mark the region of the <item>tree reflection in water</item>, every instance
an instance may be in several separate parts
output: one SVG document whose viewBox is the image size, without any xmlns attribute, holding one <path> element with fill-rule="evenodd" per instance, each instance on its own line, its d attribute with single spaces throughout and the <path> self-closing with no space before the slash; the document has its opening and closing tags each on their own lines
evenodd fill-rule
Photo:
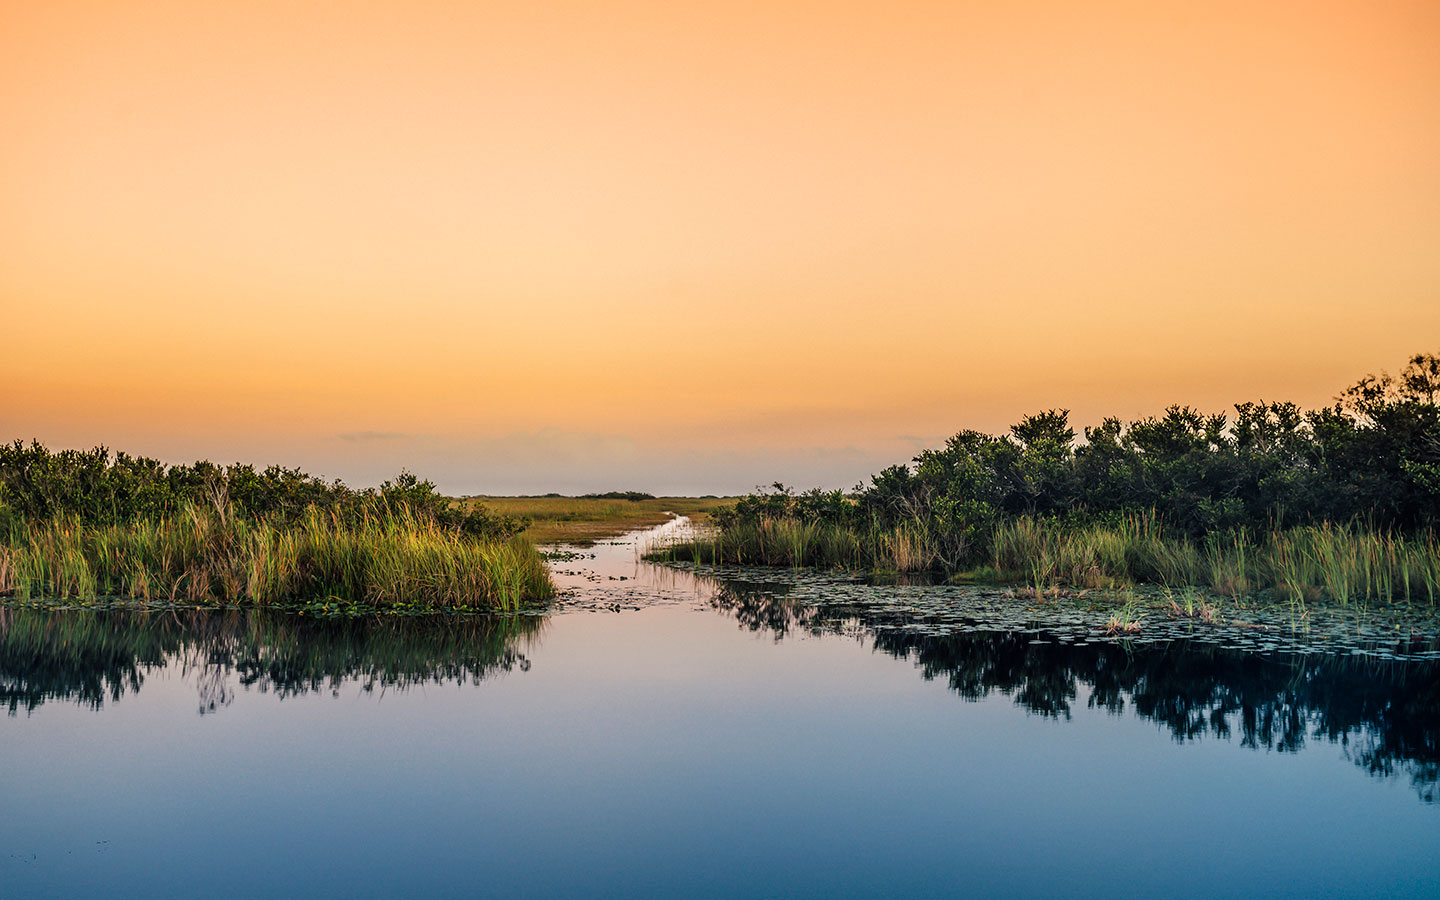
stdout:
<svg viewBox="0 0 1440 900">
<path fill-rule="evenodd" d="M 1180 742 L 1206 737 L 1238 738 L 1241 746 L 1296 753 L 1313 739 L 1339 743 L 1359 766 L 1379 778 L 1406 774 L 1424 802 L 1435 802 L 1440 781 L 1440 663 L 1326 654 L 1261 654 L 1178 641 L 1147 645 L 1107 642 L 1079 644 L 1037 640 L 1037 634 L 1010 631 L 932 632 L 904 628 L 916 620 L 901 613 L 876 613 L 873 608 L 804 604 L 787 599 L 784 586 L 730 582 L 711 602 L 751 631 L 772 633 L 778 641 L 794 631 L 816 634 L 847 633 L 896 658 L 915 661 L 925 679 L 943 679 L 963 698 L 977 701 L 998 692 L 1042 717 L 1068 718 L 1083 694 L 1086 706 L 1121 714 L 1126 710 L 1161 724 Z"/>
<path fill-rule="evenodd" d="M 1435 802 L 1440 781 L 1440 663 L 1322 654 L 1262 654 L 1177 642 L 1154 644 L 1036 642 L 1037 634 L 1008 631 L 912 630 L 913 618 L 863 607 L 801 604 L 785 598 L 783 586 L 726 582 L 711 602 L 748 629 L 782 638 L 793 632 L 851 635 L 879 651 L 915 662 L 925 679 L 944 679 L 958 695 L 975 701 L 999 692 L 1037 715 L 1065 719 L 1077 703 L 1122 715 L 1127 711 L 1160 724 L 1180 742 L 1208 736 L 1235 738 L 1245 747 L 1297 752 L 1316 739 L 1339 743 L 1359 766 L 1377 777 L 1407 776 L 1424 801 Z M 87 612 L 0 607 L 0 703 L 13 715 L 59 699 L 98 709 L 140 689 L 148 673 L 175 664 L 198 686 L 201 713 L 221 708 L 243 687 L 284 697 L 355 685 L 366 691 L 440 683 L 475 683 L 502 672 L 530 667 L 526 653 L 545 625 L 541 617 L 394 617 L 324 620 L 266 611 Z"/>
<path fill-rule="evenodd" d="M 524 651 L 543 629 L 543 618 L 532 616 L 490 617 L 382 617 L 358 619 L 318 619 L 267 611 L 170 610 L 149 612 L 53 610 L 0 607 L 0 702 L 11 715 L 31 711 L 47 701 L 65 700 L 96 709 L 140 688 L 148 672 L 174 664 L 198 686 L 201 713 L 217 710 L 232 701 L 238 686 L 285 697 L 355 684 L 365 691 L 449 682 L 477 682 L 498 672 L 530 667 Z"/>
</svg>

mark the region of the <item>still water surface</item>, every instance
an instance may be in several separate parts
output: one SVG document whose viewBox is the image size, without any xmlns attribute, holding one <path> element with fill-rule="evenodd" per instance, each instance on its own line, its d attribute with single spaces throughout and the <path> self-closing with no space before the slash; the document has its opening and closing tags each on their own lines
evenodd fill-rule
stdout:
<svg viewBox="0 0 1440 900">
<path fill-rule="evenodd" d="M 1204 646 L 1045 641 L 1047 635 L 907 628 L 890 619 L 798 600 L 783 582 L 720 580 L 638 564 L 633 538 L 552 563 L 570 593 L 554 615 L 497 621 L 398 619 L 330 623 L 261 613 L 0 611 L 0 897 L 1027 896 L 1440 896 L 1440 678 L 1434 661 L 1264 653 Z"/>
</svg>

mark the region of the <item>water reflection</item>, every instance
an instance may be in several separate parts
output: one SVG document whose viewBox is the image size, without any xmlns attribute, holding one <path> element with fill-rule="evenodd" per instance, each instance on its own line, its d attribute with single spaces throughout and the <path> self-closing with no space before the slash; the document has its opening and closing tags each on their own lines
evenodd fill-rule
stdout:
<svg viewBox="0 0 1440 900">
<path fill-rule="evenodd" d="M 1180 742 L 1206 737 L 1238 738 L 1241 746 L 1294 753 L 1315 739 L 1341 744 L 1355 763 L 1377 777 L 1404 775 L 1425 802 L 1436 802 L 1440 780 L 1440 666 L 1432 661 L 1403 661 L 1339 655 L 1259 654 L 1178 642 L 1137 646 L 1120 643 L 1059 642 L 1042 633 L 991 631 L 932 633 L 907 629 L 914 619 L 902 615 L 802 603 L 789 599 L 784 585 L 730 582 L 711 601 L 748 630 L 772 634 L 778 640 L 796 631 L 812 634 L 848 634 L 893 657 L 914 661 L 925 679 L 944 679 L 959 696 L 975 701 L 999 692 L 1034 714 L 1067 719 L 1076 703 L 1121 714 L 1127 710 L 1162 725 Z"/>
<path fill-rule="evenodd" d="M 608 608 L 633 592 L 661 598 L 668 592 L 719 609 L 749 630 L 782 640 L 790 634 L 847 635 L 882 653 L 915 663 L 925 680 L 943 680 L 959 696 L 973 701 L 1001 694 L 1034 714 L 1066 720 L 1078 704 L 1155 721 L 1181 742 L 1209 736 L 1235 740 L 1243 747 L 1295 753 L 1315 741 L 1339 743 L 1358 766 L 1379 777 L 1407 777 L 1427 803 L 1440 797 L 1440 663 L 1327 654 L 1259 653 L 1179 641 L 1137 645 L 1079 640 L 1031 631 L 916 628 L 916 613 L 862 605 L 816 604 L 793 599 L 786 584 L 716 581 L 691 575 L 667 585 L 673 573 L 636 563 L 633 547 L 618 546 L 577 563 L 576 581 L 602 585 L 579 595 Z M 97 709 L 141 689 L 148 675 L 170 666 L 195 688 L 201 714 L 220 710 L 245 689 L 287 697 L 355 685 L 364 692 L 442 683 L 477 683 L 498 673 L 526 669 L 547 620 L 540 617 L 435 617 L 322 620 L 264 611 L 63 611 L 0 606 L 0 702 L 12 716 L 58 700 Z"/>
<path fill-rule="evenodd" d="M 0 607 L 0 702 L 11 716 L 52 701 L 68 701 L 97 709 L 141 688 L 148 673 L 173 665 L 198 687 L 200 713 L 212 712 L 230 703 L 240 688 L 286 697 L 354 684 L 367 691 L 435 683 L 477 682 L 498 672 L 529 668 L 526 652 L 545 625 L 540 617 L 389 617 L 365 619 L 323 620 L 267 611 L 168 610 L 147 612 L 52 610 Z"/>
<path fill-rule="evenodd" d="M 687 539 L 697 532 L 689 517 L 676 516 L 658 526 L 586 545 L 559 544 L 541 548 L 549 562 L 552 577 L 558 589 L 557 606 L 568 610 L 638 608 L 669 602 L 685 602 L 712 595 L 718 583 L 715 579 L 686 569 L 652 564 L 644 561 L 643 556 L 652 548 Z"/>
</svg>

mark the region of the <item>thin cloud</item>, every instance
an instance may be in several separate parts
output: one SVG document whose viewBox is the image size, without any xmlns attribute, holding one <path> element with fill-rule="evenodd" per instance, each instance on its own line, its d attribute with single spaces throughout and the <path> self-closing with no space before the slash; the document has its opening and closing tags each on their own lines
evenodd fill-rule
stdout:
<svg viewBox="0 0 1440 900">
<path fill-rule="evenodd" d="M 341 433 L 337 436 L 342 440 L 353 443 L 364 442 L 397 440 L 410 438 L 414 435 L 395 432 L 387 432 L 366 430 L 362 431 Z"/>
</svg>

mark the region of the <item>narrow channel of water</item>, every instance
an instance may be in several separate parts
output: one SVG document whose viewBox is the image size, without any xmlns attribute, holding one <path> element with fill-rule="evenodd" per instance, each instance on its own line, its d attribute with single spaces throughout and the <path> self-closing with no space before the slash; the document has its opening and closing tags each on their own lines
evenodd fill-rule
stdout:
<svg viewBox="0 0 1440 900">
<path fill-rule="evenodd" d="M 1440 671 L 1427 642 L 1360 633 L 1333 653 L 1312 636 L 1259 622 L 1232 635 L 1168 632 L 1144 641 L 1099 639 L 1085 615 L 1053 607 L 1034 609 L 948 588 L 880 588 L 811 573 L 663 569 L 639 561 L 639 548 L 685 523 L 551 556 L 564 596 L 545 617 L 324 620 L 257 612 L 97 612 L 0 609 L 0 897 L 935 896 L 1440 896 Z"/>
</svg>

